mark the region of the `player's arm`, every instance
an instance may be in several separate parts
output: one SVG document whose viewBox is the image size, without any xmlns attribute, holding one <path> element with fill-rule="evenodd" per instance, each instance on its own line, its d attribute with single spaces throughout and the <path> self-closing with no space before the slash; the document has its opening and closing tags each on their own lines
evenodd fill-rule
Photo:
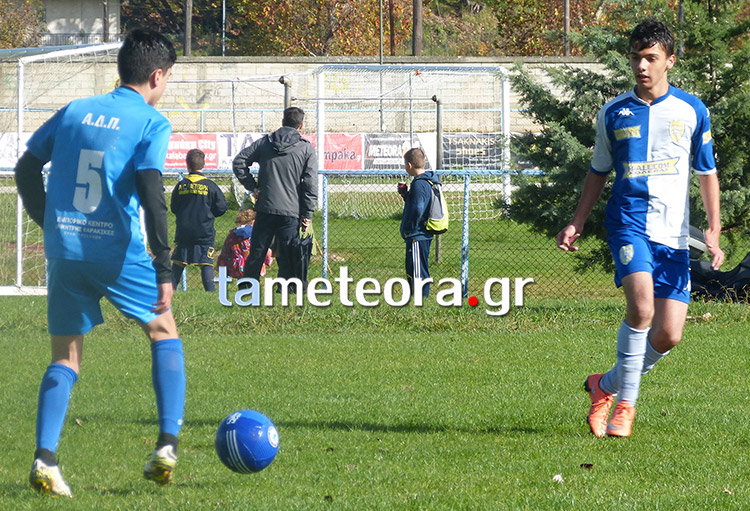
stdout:
<svg viewBox="0 0 750 511">
<path fill-rule="evenodd" d="M 429 205 L 432 193 L 430 183 L 425 179 L 414 179 L 412 183 L 409 198 L 405 203 L 403 216 L 404 220 L 402 234 L 403 239 L 409 239 L 419 234 L 419 223 Z"/>
<path fill-rule="evenodd" d="M 317 199 L 318 169 L 316 152 L 310 148 L 301 177 L 300 194 L 300 220 L 305 229 L 312 223 L 312 217 L 314 212 Z"/>
<path fill-rule="evenodd" d="M 21 197 L 24 207 L 31 219 L 40 226 L 43 227 L 46 196 L 43 179 L 42 171 L 46 162 L 37 158 L 28 151 L 26 151 L 19 160 L 15 168 L 15 179 L 20 197 Z"/>
<path fill-rule="evenodd" d="M 171 283 L 170 247 L 168 241 L 167 218 L 167 208 L 163 188 L 163 184 L 161 172 L 155 169 L 136 171 L 136 187 L 145 215 L 146 230 L 150 249 L 154 257 L 153 264 L 157 274 L 157 283 L 160 289 L 160 302 L 162 299 L 161 284 Z M 162 312 L 167 310 L 171 301 L 171 294 L 165 308 Z"/>
<path fill-rule="evenodd" d="M 580 199 L 572 220 L 565 228 L 558 233 L 557 238 L 557 244 L 560 249 L 567 251 L 577 251 L 579 247 L 574 244 L 581 234 L 585 223 L 592 210 L 599 198 L 603 190 L 607 180 L 607 174 L 601 174 L 590 170 L 586 177 Z"/>
<path fill-rule="evenodd" d="M 257 162 L 256 152 L 265 137 L 254 142 L 249 146 L 240 151 L 234 159 L 232 164 L 233 172 L 240 182 L 248 191 L 253 192 L 258 188 L 257 183 L 249 168 L 253 163 Z"/>
<path fill-rule="evenodd" d="M 724 263 L 724 253 L 719 246 L 719 239 L 721 231 L 720 212 L 720 190 L 718 177 L 716 173 L 705 175 L 699 175 L 699 181 L 703 203 L 707 215 L 708 227 L 704 234 L 706 246 L 709 252 L 712 256 L 712 268 L 716 270 Z"/>
<path fill-rule="evenodd" d="M 211 190 L 212 190 L 213 197 L 211 201 L 211 210 L 214 217 L 219 217 L 225 214 L 228 208 L 228 205 L 225 197 L 219 186 L 212 182 Z"/>
</svg>

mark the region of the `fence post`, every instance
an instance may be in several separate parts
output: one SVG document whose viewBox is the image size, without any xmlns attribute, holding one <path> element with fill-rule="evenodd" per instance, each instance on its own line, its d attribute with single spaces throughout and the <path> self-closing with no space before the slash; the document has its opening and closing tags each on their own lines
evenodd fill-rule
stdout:
<svg viewBox="0 0 750 511">
<path fill-rule="evenodd" d="M 280 76 L 279 82 L 284 86 L 284 107 L 285 109 L 291 106 L 292 100 L 291 91 L 292 93 L 292 84 L 290 79 L 284 76 Z"/>
<path fill-rule="evenodd" d="M 443 115 L 442 104 L 437 95 L 433 95 L 432 98 L 436 105 L 436 154 L 435 171 L 443 169 L 443 150 L 442 146 L 443 140 Z M 442 259 L 442 236 L 438 234 L 435 238 L 435 262 L 440 263 Z"/>
<path fill-rule="evenodd" d="M 469 255 L 469 212 L 471 175 L 467 172 L 464 176 L 463 214 L 462 221 L 461 256 L 461 279 L 463 290 L 463 295 L 465 298 L 468 294 Z"/>
<path fill-rule="evenodd" d="M 321 275 L 324 279 L 328 278 L 328 232 L 329 210 L 328 179 L 328 174 L 322 174 L 322 195 L 323 199 L 322 216 L 322 247 L 321 252 L 322 264 Z"/>
</svg>

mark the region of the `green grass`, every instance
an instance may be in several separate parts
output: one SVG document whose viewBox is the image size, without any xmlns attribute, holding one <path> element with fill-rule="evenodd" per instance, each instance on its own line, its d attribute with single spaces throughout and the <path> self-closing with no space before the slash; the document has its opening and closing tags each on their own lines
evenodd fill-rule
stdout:
<svg viewBox="0 0 750 511">
<path fill-rule="evenodd" d="M 688 321 L 683 342 L 645 378 L 633 436 L 628 439 L 595 439 L 583 422 L 589 405 L 581 384 L 588 373 L 606 370 L 614 360 L 614 336 L 624 308 L 620 299 L 569 301 L 531 299 L 502 318 L 488 317 L 481 308 L 381 307 L 223 308 L 214 297 L 197 290 L 177 294 L 174 310 L 185 345 L 189 391 L 175 484 L 160 489 L 139 475 L 156 438 L 156 422 L 148 346 L 139 329 L 105 305 L 105 323 L 87 336 L 83 370 L 76 384 L 59 451 L 64 474 L 75 495 L 73 500 L 45 500 L 28 489 L 38 382 L 50 357 L 43 298 L 3 298 L 0 320 L 4 352 L 0 360 L 3 383 L 0 471 L 0 509 L 280 509 L 507 509 L 552 510 L 589 509 L 738 510 L 750 508 L 750 478 L 747 387 L 748 361 L 745 330 L 749 313 L 744 305 L 693 303 L 688 314 L 696 318 L 710 312 L 710 319 Z M 244 408 L 260 409 L 276 422 L 282 443 L 275 463 L 259 474 L 237 475 L 224 468 L 213 451 L 213 436 L 220 421 L 232 411 Z M 563 483 L 552 482 L 561 473 Z"/>
</svg>

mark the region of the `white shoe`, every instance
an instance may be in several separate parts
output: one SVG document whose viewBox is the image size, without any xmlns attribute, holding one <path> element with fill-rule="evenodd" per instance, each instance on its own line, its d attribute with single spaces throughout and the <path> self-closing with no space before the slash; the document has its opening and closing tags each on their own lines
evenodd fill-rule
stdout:
<svg viewBox="0 0 750 511">
<path fill-rule="evenodd" d="M 176 465 L 177 459 L 174 449 L 172 445 L 166 445 L 158 449 L 154 450 L 144 469 L 144 477 L 162 486 L 166 485 L 171 481 L 173 472 Z"/>
<path fill-rule="evenodd" d="M 41 459 L 35 459 L 32 468 L 29 478 L 32 488 L 44 494 L 55 496 L 68 497 L 72 497 L 72 493 L 69 487 L 64 480 L 58 465 L 50 466 L 46 465 Z"/>
</svg>

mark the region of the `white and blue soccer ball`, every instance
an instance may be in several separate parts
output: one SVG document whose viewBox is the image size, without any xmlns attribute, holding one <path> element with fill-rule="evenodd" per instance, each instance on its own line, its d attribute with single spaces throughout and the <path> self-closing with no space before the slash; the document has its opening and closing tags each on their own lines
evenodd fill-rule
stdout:
<svg viewBox="0 0 750 511">
<path fill-rule="evenodd" d="M 231 470 L 240 473 L 248 473 L 257 472 L 267 467 L 274 459 L 278 451 L 280 441 L 278 431 L 270 419 L 261 413 L 253 410 L 240 410 L 231 414 L 222 421 L 217 430 L 215 440 L 215 449 L 221 461 Z"/>
</svg>

